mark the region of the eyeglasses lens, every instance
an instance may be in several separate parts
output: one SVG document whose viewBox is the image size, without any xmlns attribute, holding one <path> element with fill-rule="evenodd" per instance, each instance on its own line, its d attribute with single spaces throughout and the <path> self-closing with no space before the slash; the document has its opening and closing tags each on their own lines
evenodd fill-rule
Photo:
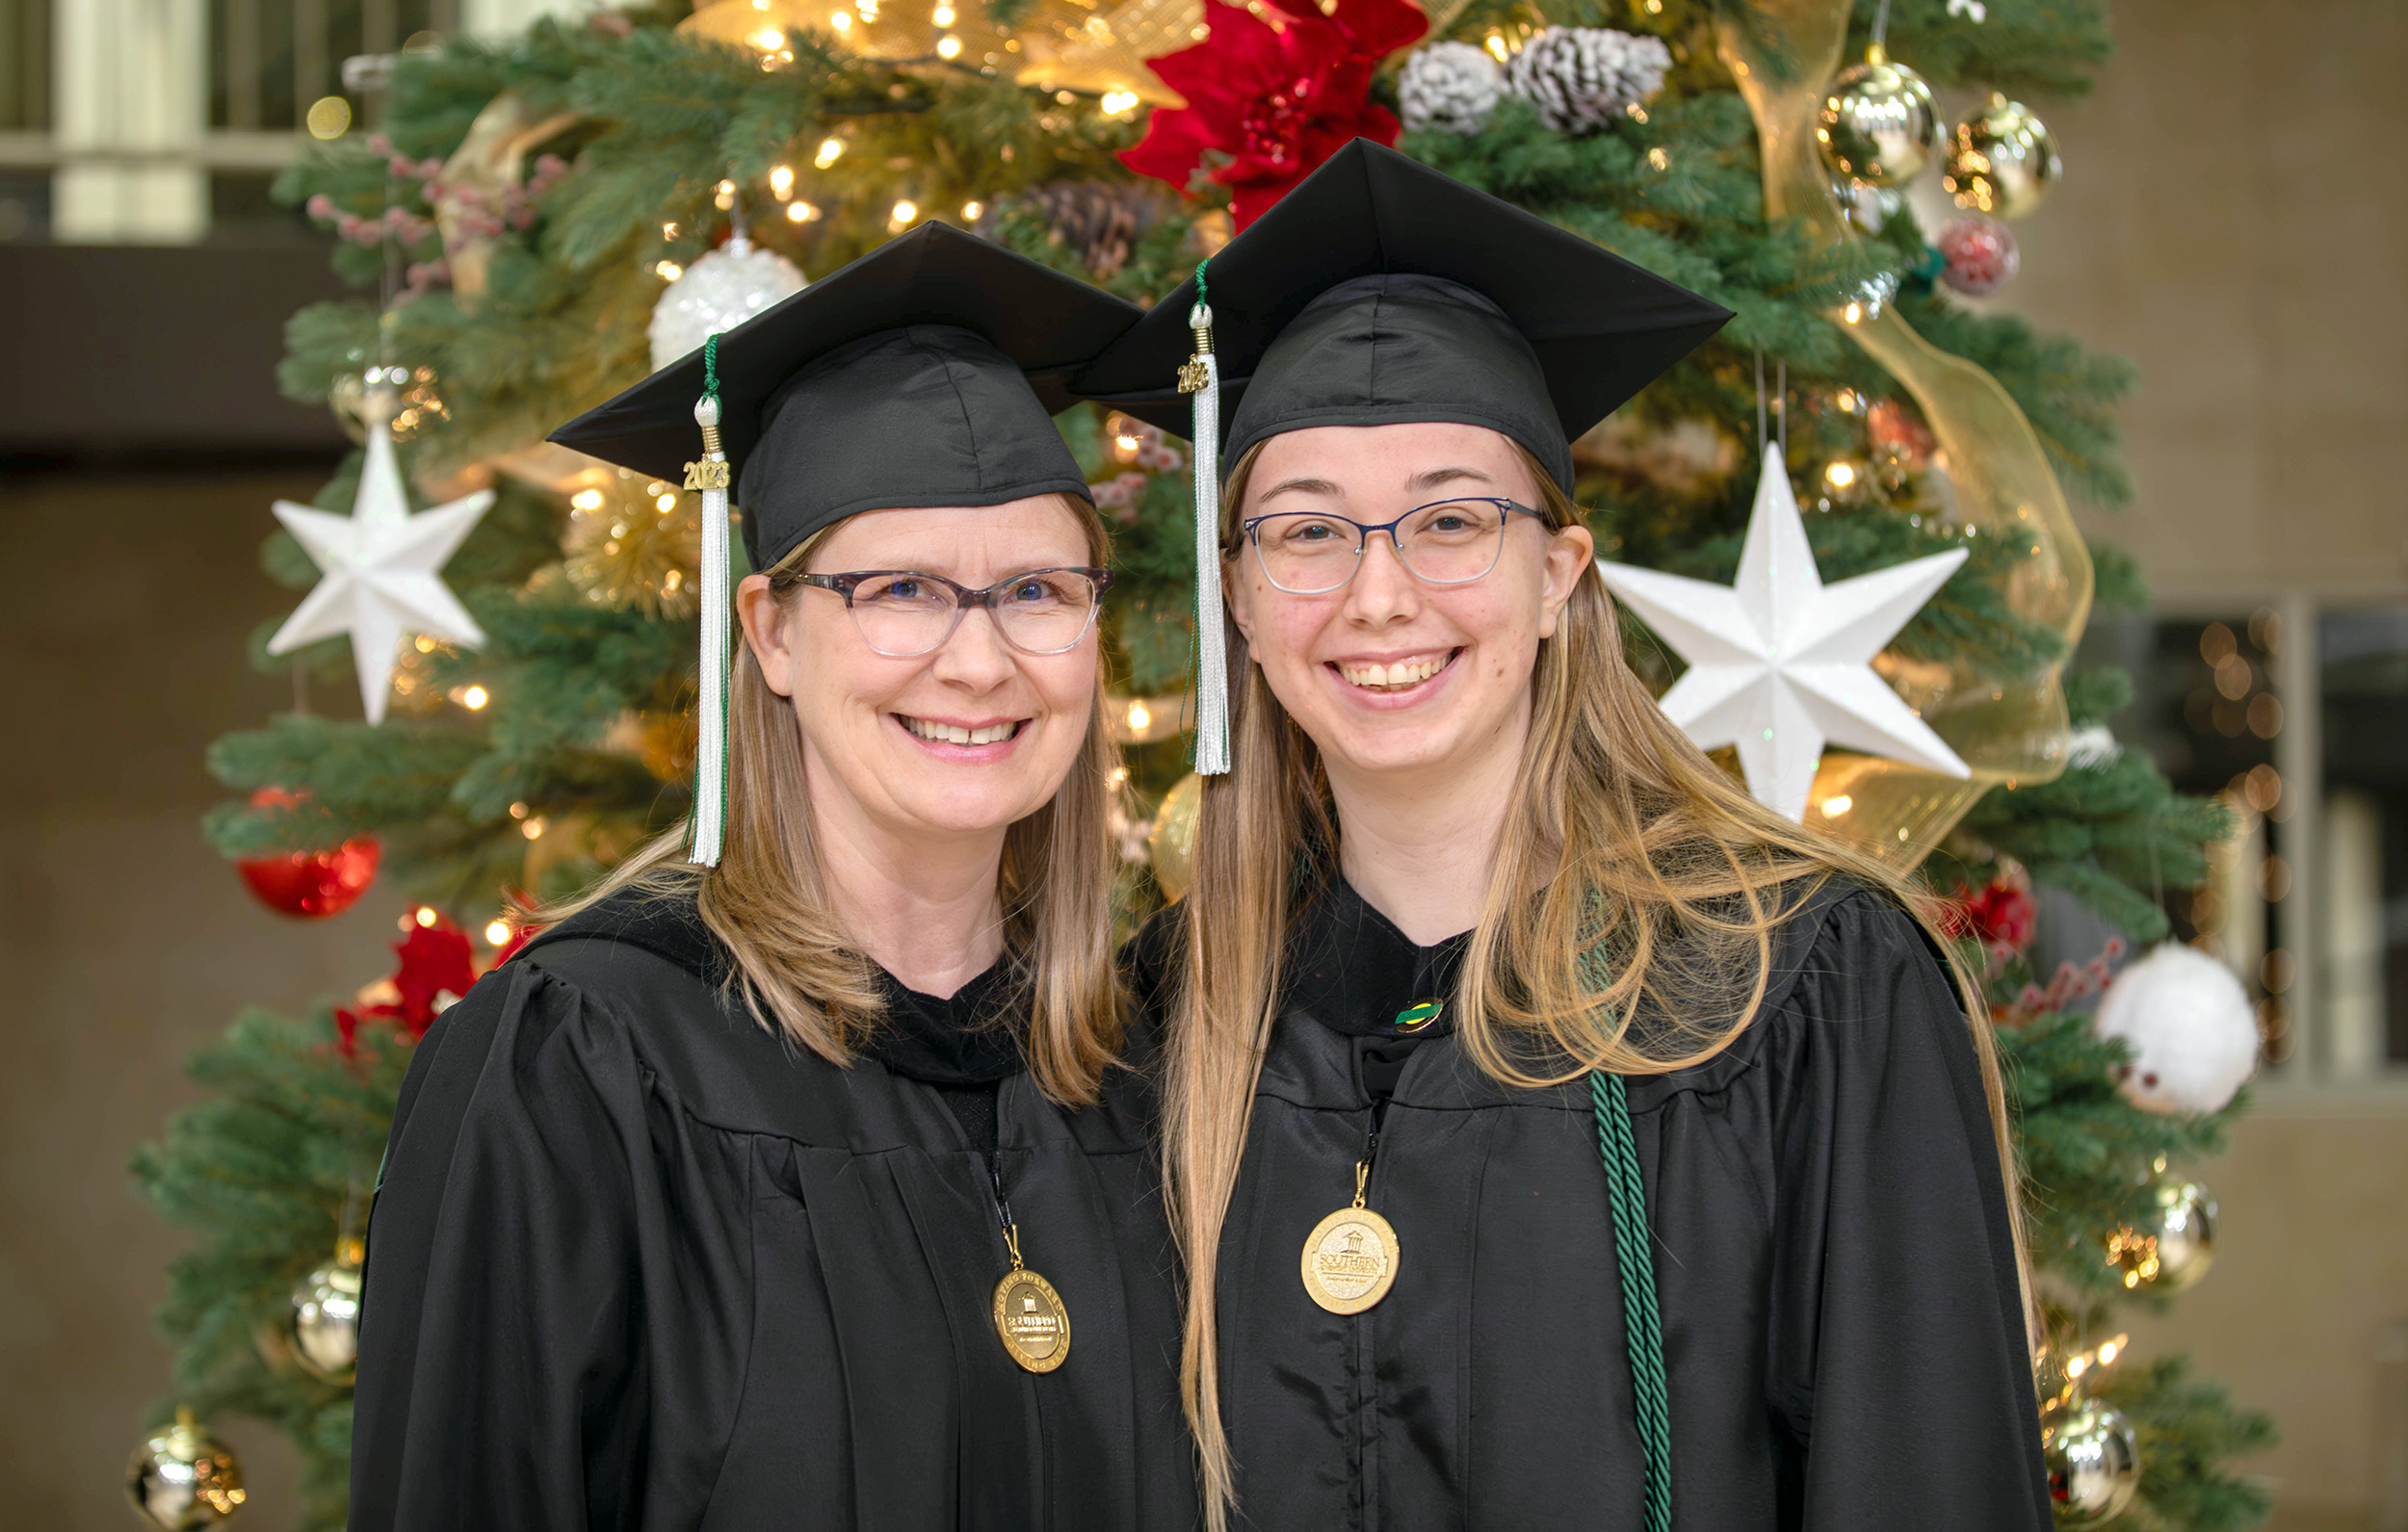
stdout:
<svg viewBox="0 0 2408 1532">
<path fill-rule="evenodd" d="M 899 573 L 865 580 L 853 589 L 850 608 L 858 631 L 871 648 L 893 658 L 928 654 L 944 643 L 958 623 L 958 598 L 951 587 L 924 577 Z M 1073 571 L 1050 570 L 1021 576 L 994 592 L 989 610 L 1004 640 L 1023 652 L 1041 655 L 1064 652 L 1082 641 L 1095 618 L 1099 597 L 1092 577 Z"/>
<path fill-rule="evenodd" d="M 1429 584 L 1454 584 L 1479 579 L 1495 566 L 1502 547 L 1505 511 L 1500 506 L 1471 500 L 1417 507 L 1393 530 L 1398 555 L 1411 574 Z M 1267 516 L 1256 528 L 1255 545 L 1264 571 L 1275 585 L 1292 593 L 1322 593 L 1347 584 L 1359 562 L 1364 534 L 1360 526 L 1344 518 L 1305 513 Z"/>
</svg>

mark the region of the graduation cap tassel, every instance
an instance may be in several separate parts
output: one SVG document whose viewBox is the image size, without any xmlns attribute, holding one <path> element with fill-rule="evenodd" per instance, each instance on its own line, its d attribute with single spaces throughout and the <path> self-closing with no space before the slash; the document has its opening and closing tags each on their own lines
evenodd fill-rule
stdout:
<svg viewBox="0 0 2408 1532">
<path fill-rule="evenodd" d="M 703 458 L 687 464 L 684 488 L 702 493 L 699 693 L 695 779 L 689 831 L 689 861 L 699 866 L 718 866 L 722 850 L 726 811 L 727 691 L 730 665 L 729 508 L 730 466 L 722 451 L 719 431 L 720 408 L 715 357 L 719 336 L 714 334 L 704 342 L 705 390 L 693 411 L 703 439 Z"/>
<path fill-rule="evenodd" d="M 1230 768 L 1227 663 L 1224 639 L 1218 536 L 1220 490 L 1218 458 L 1219 426 L 1218 379 L 1203 265 L 1195 273 L 1198 299 L 1190 315 L 1196 351 L 1180 371 L 1179 389 L 1193 395 L 1191 442 L 1196 564 L 1194 626 L 1196 729 L 1193 769 L 1200 775 L 1225 774 Z"/>
</svg>

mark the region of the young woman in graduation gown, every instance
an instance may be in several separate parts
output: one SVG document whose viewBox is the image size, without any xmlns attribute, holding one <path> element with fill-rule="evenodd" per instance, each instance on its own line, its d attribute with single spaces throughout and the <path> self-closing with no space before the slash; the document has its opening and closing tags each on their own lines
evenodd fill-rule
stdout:
<svg viewBox="0 0 2408 1532">
<path fill-rule="evenodd" d="M 735 595 L 744 630 L 733 659 L 721 854 L 665 838 L 449 1010 L 424 1039 L 402 1095 L 370 1233 L 353 1455 L 353 1529 L 1186 1529 L 1196 1506 L 1174 1383 L 1179 1332 L 1170 1246 L 1129 1069 L 1109 936 L 1113 860 L 1104 820 L 1113 751 L 1103 720 L 1093 624 L 1106 550 L 1082 477 L 1048 419 L 1061 372 L 1126 327 L 1135 310 L 939 224 L 896 241 L 564 429 L 559 438 L 662 478 L 696 457 L 695 396 L 711 390 L 734 464 L 753 569 Z M 720 805 L 706 770 L 693 841 Z"/>
<path fill-rule="evenodd" d="M 1358 141 L 1209 261 L 1207 293 L 1231 464 L 1218 530 L 1228 610 L 1231 770 L 1206 778 L 1191 893 L 1140 937 L 1136 962 L 1168 1030 L 1167 1151 L 1174 1220 L 1190 1262 L 1185 1389 L 1216 1524 L 1396 1532 L 1674 1527 L 1720 1532 L 2042 1532 L 2049 1528 L 1997 1066 L 1931 932 L 1882 868 L 1761 810 L 1668 722 L 1629 666 L 1570 487 L 1568 441 L 1717 327 L 1722 311 L 1506 205 Z M 1168 424 L 1176 396 L 1155 385 L 1191 349 L 1191 283 L 1078 382 Z"/>
</svg>

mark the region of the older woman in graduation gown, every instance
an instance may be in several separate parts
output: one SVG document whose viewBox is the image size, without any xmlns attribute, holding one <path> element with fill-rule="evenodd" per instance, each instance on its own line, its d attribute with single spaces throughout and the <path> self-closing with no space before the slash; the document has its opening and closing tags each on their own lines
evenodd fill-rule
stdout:
<svg viewBox="0 0 2408 1532">
<path fill-rule="evenodd" d="M 1187 1395 L 1217 1522 L 1388 1532 L 1594 1528 L 2041 1532 L 2049 1526 L 1995 1065 L 1932 937 L 1888 873 L 1759 809 L 1667 722 L 1626 664 L 1570 489 L 1574 437 L 1718 327 L 1723 311 L 1517 210 L 1359 141 L 1266 214 L 1076 382 L 1169 426 L 1182 408 L 1171 382 L 1209 303 L 1211 361 L 1198 360 L 1230 479 L 1217 532 L 1227 588 L 1231 770 L 1205 778 L 1191 893 L 1140 937 L 1135 960 L 1169 1033 L 1165 1100 L 1173 1216 L 1191 1264 Z M 1217 765 L 1209 693 L 1198 760 Z"/>
<path fill-rule="evenodd" d="M 935 224 L 893 242 L 562 430 L 558 439 L 648 474 L 736 485 L 752 569 L 742 584 L 723 790 L 710 765 L 709 687 L 695 816 L 447 1011 L 422 1044 L 402 1095 L 370 1233 L 353 1455 L 353 1529 L 1185 1529 L 1196 1505 L 1175 1389 L 1179 1315 L 1111 960 L 1105 793 L 1113 755 L 1102 719 L 1093 626 L 1105 551 L 1082 476 L 1049 421 L 1064 372 L 1123 330 L 1135 310 L 960 233 Z"/>
</svg>

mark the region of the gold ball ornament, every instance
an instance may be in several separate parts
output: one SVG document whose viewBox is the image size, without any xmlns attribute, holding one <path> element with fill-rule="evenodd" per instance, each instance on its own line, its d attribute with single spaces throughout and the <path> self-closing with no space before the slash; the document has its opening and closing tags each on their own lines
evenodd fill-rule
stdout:
<svg viewBox="0 0 2408 1532">
<path fill-rule="evenodd" d="M 593 605 L 621 610 L 635 608 L 655 615 L 683 619 L 694 611 L 694 586 L 701 560 L 701 497 L 676 483 L 612 467 L 571 493 L 563 571 L 569 584 Z"/>
<path fill-rule="evenodd" d="M 328 1384 L 346 1387 L 353 1385 L 357 1355 L 362 1280 L 362 1248 L 356 1240 L 347 1241 L 333 1259 L 309 1271 L 291 1292 L 290 1339 L 293 1360 L 312 1377 Z"/>
<path fill-rule="evenodd" d="M 2206 1187 L 2192 1181 L 2161 1181 L 2153 1187 L 2151 1212 L 2139 1225 L 2111 1232 L 2106 1238 L 2106 1262 L 2119 1271 L 2126 1289 L 2177 1293 L 2194 1285 L 2213 1262 L 2217 1206 Z"/>
<path fill-rule="evenodd" d="M 371 430 L 380 424 L 388 426 L 395 443 L 407 443 L 449 419 L 448 408 L 436 389 L 435 374 L 431 367 L 379 367 L 339 373 L 328 389 L 328 405 L 347 435 L 354 444 L 364 444 Z"/>
<path fill-rule="evenodd" d="M 623 711 L 606 730 L 601 742 L 606 749 L 636 758 L 655 777 L 665 783 L 686 784 L 693 778 L 697 745 L 697 721 L 693 712 L 676 707 Z"/>
<path fill-rule="evenodd" d="M 1881 44 L 1873 43 L 1864 60 L 1841 72 L 1825 95 L 1816 130 L 1818 146 L 1826 165 L 1839 176 L 1874 188 L 1896 187 L 1921 173 L 1941 152 L 1945 133 L 1929 86 L 1918 72 L 1889 59 Z"/>
<path fill-rule="evenodd" d="M 1191 772 L 1181 779 L 1165 797 L 1157 811 L 1146 844 L 1156 880 L 1167 899 L 1175 900 L 1183 896 L 1192 884 L 1194 844 L 1204 787 L 1203 778 Z"/>
<path fill-rule="evenodd" d="M 138 1445 L 127 1462 L 126 1486 L 129 1500 L 143 1519 L 166 1532 L 184 1532 L 213 1526 L 230 1518 L 246 1499 L 239 1460 L 196 1421 L 190 1409 L 179 1408 L 173 1423 Z"/>
<path fill-rule="evenodd" d="M 2022 218 L 2035 208 L 2061 173 L 2061 162 L 2052 135 L 2041 121 L 2021 105 L 1995 91 L 1988 105 L 1957 125 L 1948 154 L 1942 183 L 1960 207 L 2004 219 Z"/>
<path fill-rule="evenodd" d="M 2139 1459 L 2135 1431 L 2120 1411 L 2080 1394 L 2043 1413 L 2041 1425 L 2051 1498 L 2060 1526 L 2090 1526 L 2111 1520 L 2131 1506 L 2139 1486 Z"/>
</svg>

